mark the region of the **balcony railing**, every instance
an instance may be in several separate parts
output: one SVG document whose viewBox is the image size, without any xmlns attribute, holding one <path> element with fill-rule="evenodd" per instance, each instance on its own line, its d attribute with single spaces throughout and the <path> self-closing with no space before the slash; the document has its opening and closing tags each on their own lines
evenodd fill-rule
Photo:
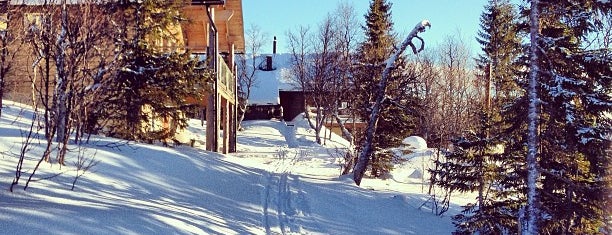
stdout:
<svg viewBox="0 0 612 235">
<path fill-rule="evenodd" d="M 235 91 L 235 78 L 230 68 L 225 62 L 222 56 L 221 55 L 217 55 L 217 63 L 219 67 L 218 76 L 221 87 L 223 87 L 227 92 L 228 90 L 229 95 L 233 95 Z"/>
</svg>

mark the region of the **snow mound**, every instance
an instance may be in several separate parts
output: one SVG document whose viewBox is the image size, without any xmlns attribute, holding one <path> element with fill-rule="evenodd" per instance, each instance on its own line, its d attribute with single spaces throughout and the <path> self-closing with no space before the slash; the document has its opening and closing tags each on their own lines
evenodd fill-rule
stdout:
<svg viewBox="0 0 612 235">
<path fill-rule="evenodd" d="M 405 138 L 402 142 L 403 146 L 404 144 L 406 148 L 410 150 L 426 150 L 427 148 L 427 144 L 425 140 L 421 137 L 417 136 L 412 136 Z"/>
<path fill-rule="evenodd" d="M 423 183 L 429 176 L 428 171 L 433 163 L 434 149 L 428 149 L 426 141 L 422 137 L 416 136 L 411 136 L 406 138 L 402 141 L 402 145 L 394 150 L 396 156 L 403 160 L 403 161 L 395 165 L 393 170 L 390 173 L 395 181 L 405 183 Z"/>
<path fill-rule="evenodd" d="M 422 181 L 423 176 L 422 169 L 418 168 L 415 164 L 409 163 L 407 164 L 403 164 L 395 166 L 395 168 L 390 172 L 391 178 L 398 182 L 407 183 L 418 183 Z"/>
</svg>

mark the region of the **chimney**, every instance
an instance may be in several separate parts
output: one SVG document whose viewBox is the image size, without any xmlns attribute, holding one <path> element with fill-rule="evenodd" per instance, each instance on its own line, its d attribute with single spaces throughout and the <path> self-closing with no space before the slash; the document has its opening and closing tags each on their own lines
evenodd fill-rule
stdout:
<svg viewBox="0 0 612 235">
<path fill-rule="evenodd" d="M 266 55 L 266 71 L 270 71 L 273 70 L 272 60 L 272 56 L 268 55 L 267 57 Z"/>
<path fill-rule="evenodd" d="M 273 53 L 275 56 L 276 52 L 277 42 L 276 36 L 274 36 L 273 45 Z"/>
</svg>

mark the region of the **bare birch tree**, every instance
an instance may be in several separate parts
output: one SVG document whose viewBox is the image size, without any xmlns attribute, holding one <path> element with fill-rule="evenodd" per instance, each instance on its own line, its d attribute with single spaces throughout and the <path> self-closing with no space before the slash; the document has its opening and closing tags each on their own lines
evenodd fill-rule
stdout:
<svg viewBox="0 0 612 235">
<path fill-rule="evenodd" d="M 421 53 L 415 65 L 420 72 L 420 76 L 417 77 L 416 91 L 416 95 L 420 102 L 418 105 L 419 111 L 417 128 L 416 132 L 426 140 L 430 145 L 436 137 L 436 128 L 441 123 L 435 119 L 439 104 L 440 91 L 436 86 L 438 77 L 440 77 L 438 67 L 435 56 L 430 50 L 425 52 Z"/>
<path fill-rule="evenodd" d="M 24 14 L 25 28 L 25 41 L 32 51 L 32 72 L 30 75 L 32 86 L 32 103 L 34 107 L 40 107 L 43 112 L 42 117 L 36 117 L 42 119 L 42 125 L 45 131 L 46 148 L 41 159 L 35 168 L 37 169 L 42 161 L 49 162 L 56 130 L 55 114 L 53 102 L 55 99 L 52 87 L 54 86 L 53 72 L 54 54 L 54 39 L 58 29 L 54 26 L 56 21 L 57 7 L 54 7 L 55 2 L 45 1 L 42 5 L 38 6 L 39 10 L 35 15 L 30 15 Z M 30 178 L 35 174 L 35 169 L 31 174 Z"/>
<path fill-rule="evenodd" d="M 435 87 L 439 96 L 435 118 L 437 118 L 436 125 L 438 129 L 437 134 L 442 144 L 450 144 L 450 138 L 460 136 L 463 130 L 467 130 L 474 126 L 477 114 L 476 110 L 480 110 L 480 100 L 478 97 L 478 90 L 475 84 L 475 77 L 468 63 L 471 57 L 464 43 L 456 38 L 448 37 L 440 46 L 438 54 L 438 69 L 439 78 L 435 82 Z"/>
<path fill-rule="evenodd" d="M 346 128 L 345 123 L 339 116 L 339 110 L 343 102 L 350 99 L 346 96 L 350 90 L 350 68 L 352 64 L 352 58 L 357 40 L 358 26 L 354 10 L 350 4 L 338 5 L 336 12 L 340 12 L 339 16 L 329 14 L 317 25 L 317 31 L 312 34 L 308 33 L 307 28 L 301 27 L 297 33 L 292 32 L 288 34 L 292 56 L 294 81 L 303 92 L 307 103 L 305 107 L 312 103 L 316 115 L 311 119 L 309 110 L 305 110 L 305 114 L 311 126 L 315 131 L 316 143 L 322 144 L 321 132 L 328 117 L 332 117 L 340 127 L 344 137 L 353 143 L 353 134 Z"/>
<path fill-rule="evenodd" d="M 251 25 L 246 34 L 247 50 L 247 54 L 240 55 L 238 58 L 238 94 L 239 98 L 238 113 L 238 130 L 242 130 L 241 124 L 244 118 L 249 102 L 251 90 L 253 87 L 257 86 L 257 79 L 256 72 L 261 61 L 258 57 L 261 51 L 264 41 L 265 36 L 257 25 Z M 251 57 L 250 62 L 247 56 Z"/>
<path fill-rule="evenodd" d="M 64 165 L 70 137 L 75 127 L 80 127 L 84 126 L 82 117 L 86 103 L 85 94 L 92 84 L 91 70 L 101 64 L 89 60 L 95 57 L 96 46 L 102 46 L 101 41 L 108 40 L 105 28 L 108 28 L 103 12 L 105 8 L 92 1 L 84 1 L 77 4 L 71 4 L 64 0 L 58 2 L 49 1 L 38 7 L 40 18 L 29 23 L 26 36 L 26 40 L 33 50 L 34 57 L 32 82 L 37 95 L 33 99 L 34 104 L 40 103 L 44 111 L 44 121 L 46 144 L 46 149 L 31 173 L 24 187 L 26 189 L 43 161 L 51 162 L 50 155 L 54 147 L 58 150 L 56 160 L 60 166 Z M 78 143 L 81 135 L 75 135 L 75 142 Z"/>
<path fill-rule="evenodd" d="M 322 144 L 321 133 L 326 119 L 329 114 L 329 109 L 333 103 L 334 98 L 329 97 L 333 94 L 332 89 L 333 80 L 338 77 L 337 52 L 335 51 L 336 37 L 337 32 L 334 26 L 334 19 L 330 13 L 318 26 L 318 30 L 314 38 L 314 50 L 312 56 L 312 75 L 311 80 L 306 83 L 308 92 L 305 96 L 313 104 L 316 111 L 315 122 L 315 139 L 318 144 Z"/>
<path fill-rule="evenodd" d="M 287 32 L 288 44 L 291 56 L 291 69 L 292 79 L 296 87 L 300 89 L 305 97 L 308 92 L 309 81 L 312 79 L 311 69 L 310 68 L 311 65 L 309 56 L 312 54 L 312 44 L 310 32 L 310 28 L 306 26 L 299 26 L 295 32 L 291 31 Z M 310 113 L 310 109 L 305 98 L 304 103 L 304 115 L 308 122 L 310 127 L 314 129 L 315 127 L 311 120 Z"/>
<path fill-rule="evenodd" d="M 98 52 L 96 46 L 107 45 L 110 40 L 105 33 L 109 31 L 104 19 L 109 20 L 106 16 L 105 8 L 99 8 L 94 1 L 84 1 L 74 5 L 69 4 L 66 0 L 61 0 L 59 17 L 60 25 L 55 41 L 55 65 L 56 77 L 54 95 L 55 99 L 53 103 L 57 127 L 56 140 L 58 144 L 58 162 L 63 165 L 66 148 L 70 138 L 70 134 L 74 132 L 75 128 L 82 129 L 84 118 L 84 105 L 89 104 L 84 99 L 89 90 L 89 86 L 95 81 L 90 74 L 90 70 L 100 71 L 100 63 L 92 62 L 89 58 L 100 58 L 95 56 Z M 82 134 L 77 134 L 75 138 L 80 138 Z M 109 49 L 113 47 L 105 47 Z"/>
<path fill-rule="evenodd" d="M 339 5 L 335 11 L 339 14 L 335 18 L 334 24 L 336 27 L 336 54 L 336 66 L 337 72 L 335 77 L 332 81 L 332 88 L 328 98 L 332 98 L 330 110 L 330 114 L 341 130 L 343 137 L 349 141 L 351 149 L 353 147 L 355 138 L 353 133 L 346 128 L 346 120 L 341 120 L 339 110 L 343 102 L 349 105 L 348 109 L 351 110 L 352 117 L 355 118 L 354 110 L 351 108 L 353 99 L 350 96 L 350 83 L 352 75 L 351 70 L 352 62 L 358 40 L 357 39 L 360 27 L 356 17 L 356 13 L 354 7 L 348 3 L 344 3 Z"/>
</svg>

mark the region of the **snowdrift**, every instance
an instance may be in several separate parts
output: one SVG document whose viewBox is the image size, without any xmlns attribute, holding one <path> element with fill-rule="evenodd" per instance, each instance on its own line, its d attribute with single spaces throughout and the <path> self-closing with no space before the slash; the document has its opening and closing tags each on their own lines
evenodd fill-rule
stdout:
<svg viewBox="0 0 612 235">
<path fill-rule="evenodd" d="M 294 120 L 293 127 L 279 121 L 253 121 L 244 123 L 245 131 L 239 133 L 239 153 L 223 155 L 185 146 L 170 148 L 153 145 L 127 143 L 117 139 L 95 136 L 90 143 L 82 146 L 71 146 L 66 167 L 43 162 L 26 192 L 22 186 L 44 150 L 42 141 L 33 141 L 25 158 L 22 179 L 13 192 L 7 191 L 15 176 L 15 169 L 22 142 L 22 136 L 30 123 L 32 112 L 26 107 L 6 101 L 0 121 L 0 199 L 0 227 L 5 234 L 271 234 L 448 234 L 453 230 L 449 217 L 439 217 L 418 208 L 428 197 L 420 192 L 421 184 L 400 183 L 392 180 L 364 179 L 361 189 L 349 181 L 338 177 L 339 171 L 338 161 L 330 152 L 346 143 L 335 135 L 324 147 L 314 143 L 314 134 L 303 120 Z M 74 191 L 69 190 L 77 169 L 71 164 L 78 156 L 79 149 L 83 156 L 95 158 L 100 163 L 80 178 Z M 203 133 L 201 127 L 189 127 L 193 134 Z"/>
</svg>

